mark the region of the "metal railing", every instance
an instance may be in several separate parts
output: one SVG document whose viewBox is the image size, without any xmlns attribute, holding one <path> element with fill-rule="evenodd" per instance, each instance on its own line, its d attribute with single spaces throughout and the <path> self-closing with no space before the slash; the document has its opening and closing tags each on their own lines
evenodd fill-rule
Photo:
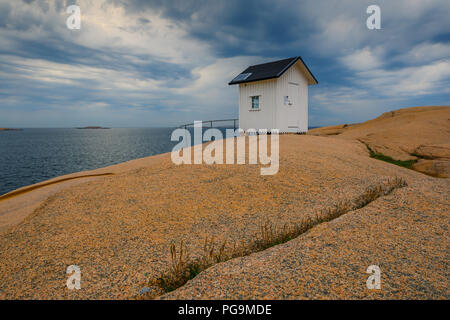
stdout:
<svg viewBox="0 0 450 320">
<path fill-rule="evenodd" d="M 233 121 L 233 126 L 234 130 L 237 128 L 236 123 L 240 120 L 238 119 L 225 119 L 223 120 L 212 120 L 202 121 L 202 127 L 204 123 L 208 124 L 209 122 L 211 128 L 213 127 L 213 123 L 218 122 L 222 122 Z M 189 124 L 184 124 L 178 127 L 180 128 L 184 128 L 186 129 L 188 127 L 194 126 L 194 123 L 187 123 Z"/>
</svg>

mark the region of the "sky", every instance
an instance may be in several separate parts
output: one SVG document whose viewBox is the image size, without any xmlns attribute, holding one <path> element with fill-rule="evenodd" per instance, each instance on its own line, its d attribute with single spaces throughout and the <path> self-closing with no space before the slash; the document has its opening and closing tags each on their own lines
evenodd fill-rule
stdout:
<svg viewBox="0 0 450 320">
<path fill-rule="evenodd" d="M 94 125 L 116 127 L 174 126 L 195 120 L 238 118 L 238 88 L 227 83 L 248 66 L 300 55 L 320 83 L 309 87 L 309 126 L 319 126 L 361 122 L 378 116 L 384 112 L 406 107 L 426 105 L 450 105 L 450 0 L 342 0 L 336 1 L 310 0 L 303 1 L 269 0 L 84 0 L 74 1 L 52 0 L 0 0 L 0 127 L 69 127 Z M 81 8 L 81 29 L 70 30 L 66 25 L 67 7 L 74 4 Z M 377 4 L 381 11 L 381 29 L 369 30 L 366 25 L 368 5 Z"/>
</svg>

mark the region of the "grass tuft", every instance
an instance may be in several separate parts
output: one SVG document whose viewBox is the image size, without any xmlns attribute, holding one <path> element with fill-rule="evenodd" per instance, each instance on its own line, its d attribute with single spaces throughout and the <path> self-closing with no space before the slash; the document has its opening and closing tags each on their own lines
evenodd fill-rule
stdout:
<svg viewBox="0 0 450 320">
<path fill-rule="evenodd" d="M 252 243 L 247 243 L 243 240 L 239 243 L 235 242 L 227 246 L 227 241 L 223 241 L 220 245 L 217 245 L 213 238 L 206 237 L 204 243 L 201 257 L 190 261 L 185 246 L 181 241 L 178 251 L 174 243 L 170 247 L 170 251 L 171 263 L 170 272 L 161 276 L 156 283 L 164 292 L 170 292 L 182 286 L 188 281 L 195 277 L 204 270 L 215 264 L 229 260 L 233 258 L 245 256 L 255 252 L 262 251 L 269 248 L 289 241 L 308 231 L 316 225 L 333 220 L 348 212 L 362 208 L 379 197 L 391 193 L 394 189 L 407 186 L 406 181 L 401 178 L 395 177 L 380 185 L 373 186 L 366 188 L 362 194 L 352 201 L 348 200 L 343 200 L 338 202 L 333 206 L 315 214 L 306 216 L 298 224 L 286 224 L 280 227 L 272 222 L 268 221 L 261 225 Z"/>
<path fill-rule="evenodd" d="M 414 159 L 410 160 L 404 160 L 406 161 L 400 160 L 396 160 L 389 156 L 383 154 L 379 152 L 376 152 L 371 149 L 368 144 L 363 142 L 364 141 L 358 140 L 363 143 L 364 143 L 369 151 L 370 155 L 370 157 L 376 159 L 390 163 L 399 166 L 406 168 L 411 169 L 412 167 L 418 160 Z"/>
<path fill-rule="evenodd" d="M 373 158 L 380 160 L 397 165 L 403 167 L 410 169 L 412 168 L 412 167 L 417 161 L 416 159 L 401 161 L 403 160 L 396 160 L 389 156 L 385 155 L 381 153 L 374 153 L 373 150 L 370 156 Z"/>
</svg>

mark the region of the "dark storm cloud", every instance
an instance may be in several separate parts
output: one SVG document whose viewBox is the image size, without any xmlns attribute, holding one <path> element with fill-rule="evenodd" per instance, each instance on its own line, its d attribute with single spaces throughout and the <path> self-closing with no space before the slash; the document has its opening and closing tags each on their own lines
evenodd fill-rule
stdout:
<svg viewBox="0 0 450 320">
<path fill-rule="evenodd" d="M 251 54 L 258 54 L 270 57 L 276 55 L 285 56 L 298 51 L 312 51 L 322 46 L 315 42 L 315 37 L 321 34 L 328 23 L 339 17 L 352 21 L 357 20 L 359 23 L 350 29 L 346 40 L 336 39 L 337 45 L 334 49 L 338 51 L 322 52 L 315 52 L 315 54 L 330 56 L 343 51 L 377 43 L 384 45 L 388 51 L 401 52 L 408 48 L 424 41 L 450 41 L 449 32 L 448 5 L 443 7 L 444 1 L 429 2 L 425 4 L 418 1 L 390 1 L 382 0 L 377 2 L 382 9 L 382 17 L 383 31 L 370 33 L 365 24 L 367 16 L 366 9 L 373 1 L 345 1 L 306 0 L 302 1 L 236 0 L 219 1 L 197 0 L 109 0 L 113 3 L 124 8 L 129 12 L 141 12 L 150 9 L 182 25 L 188 32 L 190 36 L 209 42 L 220 56 L 228 56 Z"/>
<path fill-rule="evenodd" d="M 241 1 L 237 0 L 221 1 L 170 0 L 166 1 L 158 0 L 152 1 L 136 0 L 130 1 L 112 0 L 117 6 L 122 6 L 129 12 L 138 12 L 148 9 L 153 10 L 181 25 L 187 30 L 190 36 L 209 43 L 219 57 L 229 57 L 237 55 L 256 55 L 271 56 L 278 55 L 282 51 L 284 55 L 294 54 L 295 49 L 289 51 L 289 46 L 296 42 L 305 41 L 312 27 L 307 14 L 303 16 L 298 3 L 290 1 L 275 1 L 257 0 Z"/>
</svg>

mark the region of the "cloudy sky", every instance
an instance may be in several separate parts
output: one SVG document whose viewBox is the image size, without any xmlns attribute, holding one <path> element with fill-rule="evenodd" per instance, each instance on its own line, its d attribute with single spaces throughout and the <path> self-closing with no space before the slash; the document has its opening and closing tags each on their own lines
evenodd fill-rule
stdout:
<svg viewBox="0 0 450 320">
<path fill-rule="evenodd" d="M 0 0 L 0 127 L 68 127 L 90 125 L 132 127 L 177 125 L 187 121 L 237 117 L 237 87 L 226 84 L 247 66 L 272 60 L 301 55 L 319 81 L 319 85 L 310 87 L 310 126 L 317 126 L 364 121 L 387 111 L 409 106 L 450 104 L 450 0 L 369 0 L 310 1 L 260 0 L 80 0 L 76 1 L 50 0 Z M 366 26 L 367 6 L 375 3 L 381 7 L 381 30 L 369 30 Z M 81 7 L 81 30 L 68 30 L 66 7 L 75 3 Z"/>
</svg>

